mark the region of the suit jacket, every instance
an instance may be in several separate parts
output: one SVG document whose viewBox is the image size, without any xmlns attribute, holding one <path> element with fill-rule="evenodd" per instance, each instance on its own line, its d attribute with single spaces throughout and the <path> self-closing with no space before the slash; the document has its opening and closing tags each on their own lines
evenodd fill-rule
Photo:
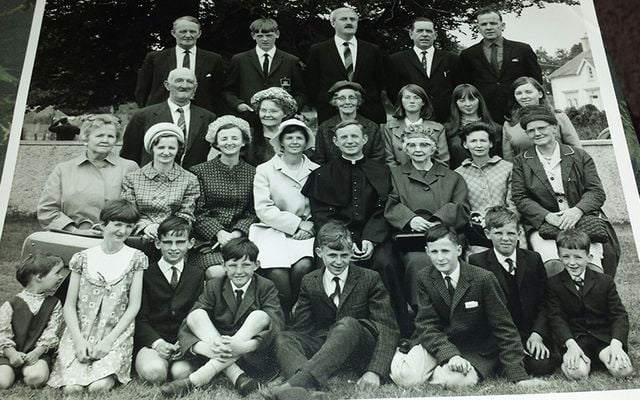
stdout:
<svg viewBox="0 0 640 400">
<path fill-rule="evenodd" d="M 329 103 L 328 89 L 336 82 L 342 80 L 348 80 L 347 72 L 341 59 L 332 36 L 332 39 L 312 45 L 309 50 L 306 68 L 306 77 L 309 105 L 315 106 L 318 112 L 318 123 L 322 122 L 338 112 Z M 357 39 L 357 52 L 355 69 L 353 75 L 353 81 L 361 84 L 365 92 L 363 98 L 364 102 L 358 112 L 366 117 L 379 124 L 386 123 L 386 114 L 381 99 L 381 93 L 385 88 L 385 64 L 383 52 L 377 45 Z"/>
<path fill-rule="evenodd" d="M 522 76 L 532 77 L 542 83 L 542 73 L 535 53 L 528 44 L 504 39 L 503 50 L 503 59 L 500 73 L 496 73 L 484 54 L 482 41 L 460 52 L 460 63 L 461 81 L 475 85 L 483 96 L 495 122 L 502 124 L 508 111 L 509 100 L 512 96 L 511 86 L 516 79 Z"/>
<path fill-rule="evenodd" d="M 239 104 L 244 103 L 250 105 L 251 97 L 259 91 L 271 87 L 281 87 L 287 90 L 295 99 L 298 105 L 298 111 L 306 105 L 305 85 L 298 57 L 277 49 L 272 60 L 268 76 L 264 76 L 262 69 L 262 60 L 259 60 L 255 48 L 248 51 L 237 54 L 232 57 L 227 73 L 226 80 L 223 90 L 225 100 L 229 108 L 234 112 Z"/>
<path fill-rule="evenodd" d="M 140 108 L 160 103 L 166 100 L 170 96 L 164 85 L 170 71 L 176 68 L 176 59 L 175 46 L 159 51 L 154 51 L 147 54 L 139 71 L 135 92 L 136 102 Z M 225 81 L 223 58 L 216 53 L 198 48 L 196 52 L 196 60 L 195 73 L 198 84 L 193 103 L 212 112 L 219 112 L 222 85 Z"/>
<path fill-rule="evenodd" d="M 521 325 L 517 328 L 524 343 L 532 332 L 536 332 L 546 339 L 550 338 L 549 334 L 546 304 L 547 275 L 541 257 L 538 253 L 524 249 L 516 248 L 516 269 L 515 273 L 518 290 L 518 296 L 521 307 Z M 483 268 L 494 273 L 505 295 L 509 298 L 509 286 L 506 281 L 503 273 L 504 269 L 498 261 L 493 248 L 478 254 L 474 254 L 469 257 L 469 263 Z"/>
<path fill-rule="evenodd" d="M 134 114 L 126 127 L 123 137 L 123 143 L 120 152 L 121 157 L 132 160 L 143 166 L 154 158 L 145 151 L 143 140 L 146 131 L 155 124 L 161 122 L 173 122 L 169 106 L 166 101 L 139 110 Z M 215 114 L 203 108 L 191 104 L 190 109 L 191 113 L 187 141 L 185 145 L 183 161 L 181 165 L 186 169 L 192 166 L 206 161 L 211 146 L 205 139 L 209 124 L 215 120 Z M 182 155 L 178 154 L 175 161 L 179 162 Z"/>
<path fill-rule="evenodd" d="M 206 311 L 212 323 L 221 335 L 233 335 L 240 329 L 251 312 L 257 310 L 263 310 L 270 318 L 270 325 L 268 329 L 259 333 L 256 337 L 261 341 L 259 349 L 268 347 L 275 336 L 284 326 L 284 316 L 279 302 L 277 289 L 271 281 L 254 273 L 252 280 L 241 301 L 240 306 L 236 305 L 235 295 L 230 282 L 226 276 L 222 278 L 215 278 L 207 281 L 204 290 L 190 311 L 202 309 Z M 200 339 L 193 334 L 187 324 L 185 319 L 179 331 L 180 348 L 182 353 L 191 349 Z"/>
<path fill-rule="evenodd" d="M 559 345 L 563 346 L 568 339 L 583 336 L 592 336 L 608 344 L 614 338 L 620 340 L 626 348 L 629 330 L 629 321 L 627 312 L 618 295 L 613 278 L 607 275 L 591 270 L 587 267 L 584 278 L 584 285 L 579 293 L 574 282 L 566 270 L 550 278 L 548 282 L 548 297 L 549 323 L 555 339 Z"/>
<path fill-rule="evenodd" d="M 170 343 L 175 343 L 178 338 L 178 329 L 200 295 L 204 286 L 204 274 L 201 269 L 186 261 L 177 287 L 173 290 L 156 262 L 150 264 L 148 269 L 144 271 L 143 282 L 142 302 L 140 310 L 136 318 L 135 333 L 136 346 L 141 347 L 145 346 L 150 347 L 158 339 L 163 339 Z"/>
<path fill-rule="evenodd" d="M 440 222 L 459 230 L 468 223 L 470 215 L 470 209 L 467 197 L 468 190 L 464 179 L 455 172 L 438 163 L 434 163 L 424 178 L 410 161 L 401 166 L 390 168 L 392 187 L 385 209 L 384 215 L 389 224 L 399 230 L 407 230 L 410 220 L 419 215 L 432 222 Z"/>
<path fill-rule="evenodd" d="M 299 296 L 294 315 L 291 329 L 295 331 L 325 335 L 336 322 L 345 317 L 351 317 L 356 319 L 376 337 L 376 345 L 366 370 L 374 372 L 383 377 L 389 374 L 390 365 L 399 337 L 399 330 L 390 303 L 389 296 L 377 272 L 359 267 L 352 264 L 349 269 L 338 307 L 328 298 L 323 286 L 323 280 L 324 268 L 313 271 L 303 277 Z"/>
<path fill-rule="evenodd" d="M 534 149 L 529 149 L 517 156 L 514 160 L 512 180 L 512 198 L 516 206 L 526 222 L 535 229 L 539 228 L 548 212 L 559 212 L 556 195 L 549 181 L 542 165 Z M 559 143 L 560 149 L 562 182 L 569 207 L 578 207 L 586 214 L 592 214 L 600 212 L 606 197 L 594 162 L 586 151 Z"/>
<path fill-rule="evenodd" d="M 418 274 L 418 311 L 416 317 L 416 329 L 411 341 L 421 345 L 442 364 L 458 354 L 470 362 L 484 378 L 493 373 L 497 358 L 502 367 L 505 377 L 513 382 L 528 378 L 523 365 L 524 350 L 516 328 L 506 307 L 506 302 L 497 280 L 492 273 L 460 261 L 460 276 L 453 298 L 450 297 L 441 274 L 435 267 L 424 268 Z"/>
<path fill-rule="evenodd" d="M 435 120 L 441 123 L 446 122 L 449 117 L 452 92 L 459 78 L 459 57 L 453 53 L 431 47 L 430 51 L 434 51 L 429 77 L 425 72 L 422 63 L 412 48 L 391 54 L 391 59 L 395 74 L 388 74 L 391 89 L 388 98 L 395 99 L 400 89 L 404 86 L 411 83 L 422 87 L 430 97 L 435 111 Z"/>
</svg>

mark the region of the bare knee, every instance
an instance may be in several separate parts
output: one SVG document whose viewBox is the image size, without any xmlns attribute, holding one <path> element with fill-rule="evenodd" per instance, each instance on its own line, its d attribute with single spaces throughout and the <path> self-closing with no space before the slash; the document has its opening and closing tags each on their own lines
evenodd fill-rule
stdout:
<svg viewBox="0 0 640 400">
<path fill-rule="evenodd" d="M 464 387 L 473 386 L 477 384 L 479 380 L 479 377 L 474 367 L 467 374 L 461 373 L 463 372 L 452 371 L 446 366 L 437 366 L 433 373 L 432 378 L 430 383 L 440 385 L 446 388 L 455 387 Z"/>
<path fill-rule="evenodd" d="M 43 360 L 38 360 L 35 365 L 24 367 L 23 372 L 23 379 L 26 385 L 35 388 L 42 387 L 47 381 L 49 377 L 49 369 L 47 363 Z"/>
<path fill-rule="evenodd" d="M 8 365 L 2 365 L 0 368 L 0 389 L 7 389 L 12 386 L 15 380 L 15 374 L 12 367 Z"/>
<path fill-rule="evenodd" d="M 136 370 L 138 374 L 143 380 L 153 384 L 160 384 L 166 382 L 167 378 L 167 365 L 159 361 L 144 360 L 146 361 L 144 363 L 136 362 Z"/>
<path fill-rule="evenodd" d="M 188 377 L 194 370 L 191 363 L 188 361 L 180 360 L 175 362 L 171 364 L 170 370 L 172 379 L 175 380 L 184 379 Z"/>
<path fill-rule="evenodd" d="M 110 390 L 114 387 L 115 383 L 115 381 L 113 377 L 109 376 L 101 379 L 92 383 L 88 386 L 88 391 L 93 393 L 96 392 L 106 392 Z"/>
<path fill-rule="evenodd" d="M 248 316 L 246 321 L 251 321 L 251 323 L 255 325 L 260 331 L 268 328 L 270 324 L 270 319 L 269 315 L 265 312 L 261 310 L 254 310 Z"/>
<path fill-rule="evenodd" d="M 564 363 L 562 364 L 561 369 L 563 373 L 568 379 L 573 380 L 579 380 L 584 379 L 588 377 L 590 372 L 590 365 L 584 361 L 585 360 L 580 359 L 577 364 L 576 368 L 570 368 Z"/>
</svg>

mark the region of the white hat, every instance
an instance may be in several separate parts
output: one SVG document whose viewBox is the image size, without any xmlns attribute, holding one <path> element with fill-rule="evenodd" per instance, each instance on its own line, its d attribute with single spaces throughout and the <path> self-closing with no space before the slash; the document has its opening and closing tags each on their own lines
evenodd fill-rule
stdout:
<svg viewBox="0 0 640 400">
<path fill-rule="evenodd" d="M 282 150 L 280 141 L 283 130 L 287 127 L 291 126 L 295 126 L 299 127 L 307 133 L 307 137 L 306 144 L 304 150 L 306 150 L 315 147 L 315 136 L 313 132 L 304 122 L 297 119 L 292 118 L 284 121 L 280 124 L 277 135 L 270 139 L 270 143 L 275 150 L 276 154 L 280 154 Z"/>
<path fill-rule="evenodd" d="M 160 135 L 167 136 L 175 136 L 179 143 L 184 143 L 184 135 L 182 131 L 176 124 L 167 122 L 162 122 L 154 125 L 149 128 L 145 133 L 143 141 L 145 150 L 150 154 L 152 154 L 151 144 L 154 142 L 155 138 Z"/>
</svg>

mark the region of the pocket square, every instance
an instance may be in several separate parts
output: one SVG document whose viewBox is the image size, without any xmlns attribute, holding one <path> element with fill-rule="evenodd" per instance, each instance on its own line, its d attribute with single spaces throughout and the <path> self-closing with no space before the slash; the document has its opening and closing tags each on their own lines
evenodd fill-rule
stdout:
<svg viewBox="0 0 640 400">
<path fill-rule="evenodd" d="M 209 73 L 204 77 L 208 78 L 212 76 L 212 75 L 213 74 Z"/>
<path fill-rule="evenodd" d="M 469 309 L 476 308 L 480 305 L 479 304 L 477 301 L 469 301 L 464 303 L 465 309 Z"/>
<path fill-rule="evenodd" d="M 519 62 L 519 59 L 518 58 L 514 58 L 510 61 L 513 62 Z"/>
</svg>

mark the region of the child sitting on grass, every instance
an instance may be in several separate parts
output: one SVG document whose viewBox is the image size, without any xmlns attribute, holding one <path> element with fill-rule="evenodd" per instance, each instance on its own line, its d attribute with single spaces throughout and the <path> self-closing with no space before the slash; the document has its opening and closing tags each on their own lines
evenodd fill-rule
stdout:
<svg viewBox="0 0 640 400">
<path fill-rule="evenodd" d="M 629 332 L 629 321 L 627 312 L 619 297 L 612 277 L 586 267 L 591 260 L 590 251 L 590 239 L 586 233 L 573 229 L 567 229 L 558 235 L 556 242 L 560 259 L 565 269 L 560 273 L 550 278 L 548 282 L 548 311 L 549 323 L 556 341 L 565 348 L 561 370 L 568 379 L 577 380 L 587 378 L 593 364 L 602 365 L 616 378 L 625 378 L 630 376 L 634 371 L 627 352 L 627 340 Z"/>
<path fill-rule="evenodd" d="M 0 389 L 10 388 L 17 377 L 22 376 L 25 383 L 34 388 L 42 386 L 46 383 L 49 377 L 51 357 L 59 342 L 58 332 L 62 318 L 62 308 L 59 300 L 55 297 L 45 294 L 55 289 L 64 277 L 59 273 L 63 266 L 63 261 L 59 256 L 40 254 L 26 256 L 16 271 L 16 278 L 25 289 L 1 305 L 0 310 Z"/>
</svg>

